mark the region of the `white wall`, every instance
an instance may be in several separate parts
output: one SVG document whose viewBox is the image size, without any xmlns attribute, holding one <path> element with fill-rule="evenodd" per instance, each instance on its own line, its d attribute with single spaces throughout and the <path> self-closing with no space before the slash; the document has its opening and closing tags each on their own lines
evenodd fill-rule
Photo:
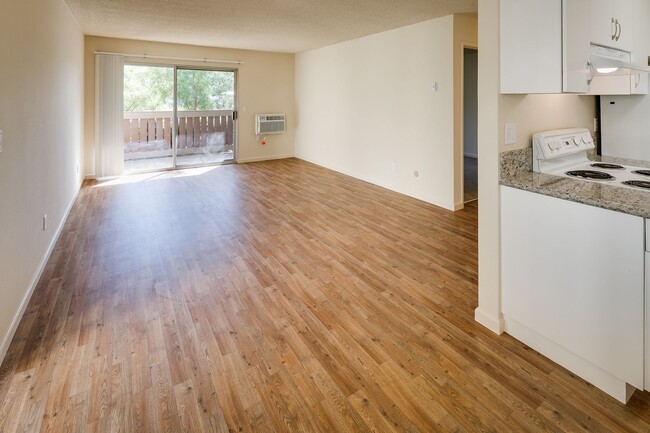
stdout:
<svg viewBox="0 0 650 433">
<path fill-rule="evenodd" d="M 296 58 L 296 156 L 315 163 L 449 209 L 454 209 L 454 84 L 453 39 L 454 17 L 449 16 L 298 54 Z M 438 91 L 431 90 L 434 82 L 438 82 Z"/>
<path fill-rule="evenodd" d="M 241 65 L 227 64 L 208 64 L 197 62 L 142 59 L 132 58 L 126 60 L 142 63 L 162 63 L 206 67 L 237 69 L 238 101 L 239 116 L 238 127 L 238 162 L 245 162 L 294 156 L 294 71 L 294 54 L 274 53 L 142 41 L 86 36 L 85 41 L 85 174 L 89 176 L 95 175 L 95 68 L 94 51 L 126 53 L 173 57 L 226 60 L 240 60 L 245 62 Z M 255 113 L 285 113 L 287 117 L 287 132 L 283 134 L 267 135 L 267 145 L 260 144 L 256 139 L 254 127 L 254 117 Z"/>
<path fill-rule="evenodd" d="M 534 94 L 529 95 L 500 95 L 500 108 L 502 124 L 499 130 L 500 137 L 499 144 L 500 151 L 505 151 L 523 148 L 532 147 L 532 135 L 536 132 L 548 130 L 580 127 L 589 129 L 593 137 L 593 120 L 596 115 L 596 102 L 594 96 L 585 96 L 569 94 Z M 505 145 L 505 123 L 515 123 L 517 127 L 517 142 L 512 145 Z"/>
<path fill-rule="evenodd" d="M 0 56 L 2 63 L 0 70 L 0 128 L 4 132 L 4 144 L 0 159 L 0 297 L 0 361 L 4 355 L 53 241 L 80 186 L 80 177 L 77 170 L 81 160 L 81 149 L 83 98 L 83 37 L 63 0 L 26 1 L 22 0 L 3 0 L 0 22 Z M 48 229 L 42 231 L 42 216 L 48 213 Z"/>
</svg>

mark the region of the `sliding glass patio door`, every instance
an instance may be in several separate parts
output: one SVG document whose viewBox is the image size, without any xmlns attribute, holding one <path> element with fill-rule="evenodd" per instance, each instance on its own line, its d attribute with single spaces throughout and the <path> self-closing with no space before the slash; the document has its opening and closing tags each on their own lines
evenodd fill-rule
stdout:
<svg viewBox="0 0 650 433">
<path fill-rule="evenodd" d="M 184 68 L 169 66 L 157 66 L 128 64 L 124 66 L 124 161 L 125 173 L 132 173 L 182 167 L 216 164 L 234 161 L 236 150 L 235 105 L 236 71 L 228 71 Z"/>
<path fill-rule="evenodd" d="M 235 72 L 197 69 L 179 69 L 177 71 L 176 84 L 176 100 L 178 125 L 176 159 L 176 166 L 190 166 L 220 163 L 234 160 L 235 129 L 234 125 L 235 109 Z"/>
<path fill-rule="evenodd" d="M 124 145 L 124 173 L 130 173 L 161 169 L 174 168 L 173 141 L 174 84 L 174 67 L 135 65 L 124 65 L 124 119 L 123 123 Z"/>
</svg>

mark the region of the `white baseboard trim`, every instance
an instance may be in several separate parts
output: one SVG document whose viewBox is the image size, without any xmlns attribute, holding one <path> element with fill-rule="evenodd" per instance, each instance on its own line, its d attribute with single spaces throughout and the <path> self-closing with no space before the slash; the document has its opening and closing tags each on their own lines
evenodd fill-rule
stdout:
<svg viewBox="0 0 650 433">
<path fill-rule="evenodd" d="M 272 160 L 274 160 L 292 158 L 296 156 L 293 154 L 285 154 L 283 155 L 275 155 L 263 157 L 241 158 L 237 159 L 237 163 L 243 163 L 258 162 Z"/>
<path fill-rule="evenodd" d="M 496 317 L 483 311 L 479 306 L 475 310 L 475 321 L 479 323 L 493 332 L 499 335 L 503 333 L 505 328 L 504 324 L 504 320 L 502 316 Z"/>
<path fill-rule="evenodd" d="M 0 364 L 2 363 L 8 351 L 10 345 L 24 313 L 44 271 L 48 261 L 61 234 L 64 226 L 80 192 L 81 185 L 79 185 L 77 190 L 67 208 L 53 238 L 39 264 L 37 271 L 33 277 L 22 300 L 20 305 L 12 320 L 9 328 L 2 340 L 0 347 Z"/>
<path fill-rule="evenodd" d="M 505 326 L 505 332 L 582 378 L 600 389 L 620 402 L 625 404 L 630 399 L 636 388 L 567 349 L 515 320 L 506 316 L 504 320 Z"/>
<path fill-rule="evenodd" d="M 456 203 L 454 207 L 454 211 L 458 211 L 464 209 L 464 204 L 466 203 Z"/>
</svg>

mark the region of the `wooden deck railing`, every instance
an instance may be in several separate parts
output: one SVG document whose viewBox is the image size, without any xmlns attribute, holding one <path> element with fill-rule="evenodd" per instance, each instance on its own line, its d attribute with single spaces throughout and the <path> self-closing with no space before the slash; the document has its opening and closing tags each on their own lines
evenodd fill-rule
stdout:
<svg viewBox="0 0 650 433">
<path fill-rule="evenodd" d="M 192 153 L 191 149 L 195 148 L 218 147 L 232 145 L 234 141 L 233 110 L 215 110 L 213 111 L 178 111 L 179 122 L 178 129 L 178 146 L 179 152 L 186 148 L 186 153 Z M 158 111 L 154 112 L 124 112 L 124 153 L 157 152 L 171 150 L 172 144 L 172 111 Z"/>
</svg>

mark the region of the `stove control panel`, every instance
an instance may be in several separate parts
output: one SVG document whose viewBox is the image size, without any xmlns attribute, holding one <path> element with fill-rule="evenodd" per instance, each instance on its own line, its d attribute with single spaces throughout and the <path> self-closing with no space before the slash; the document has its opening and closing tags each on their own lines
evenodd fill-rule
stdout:
<svg viewBox="0 0 650 433">
<path fill-rule="evenodd" d="M 570 129 L 542 132 L 534 134 L 533 139 L 533 147 L 534 159 L 539 160 L 548 160 L 575 154 L 596 148 L 594 142 L 588 130 L 575 128 L 577 129 Z"/>
</svg>

